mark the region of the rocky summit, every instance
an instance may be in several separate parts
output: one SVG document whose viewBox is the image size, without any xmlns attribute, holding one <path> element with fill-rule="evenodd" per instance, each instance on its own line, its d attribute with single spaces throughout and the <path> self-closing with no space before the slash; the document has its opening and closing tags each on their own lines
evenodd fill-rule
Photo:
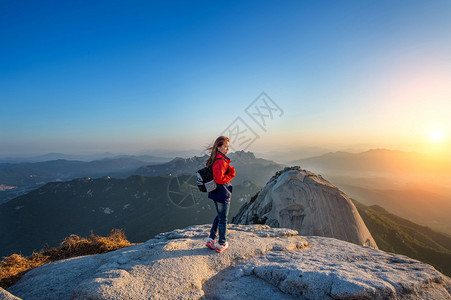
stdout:
<svg viewBox="0 0 451 300">
<path fill-rule="evenodd" d="M 300 234 L 308 236 L 313 235 L 318 236 L 331 237 L 361 245 L 377 248 L 377 245 L 363 221 L 351 199 L 341 190 L 320 176 L 296 166 L 287 168 L 276 173 L 268 182 L 256 198 L 242 206 L 239 212 L 233 220 L 234 224 L 264 224 L 274 227 L 284 227 L 298 230 Z"/>
<path fill-rule="evenodd" d="M 229 225 L 228 230 L 229 249 L 220 254 L 204 246 L 211 225 L 199 225 L 160 234 L 147 242 L 104 254 L 79 257 L 51 263 L 32 270 L 6 292 L 0 290 L 0 298 L 17 296 L 26 299 L 237 299 L 450 299 L 451 279 L 438 272 L 431 266 L 407 257 L 384 252 L 370 247 L 364 247 L 336 239 L 323 237 L 301 237 L 296 230 L 281 228 L 272 228 L 266 225 Z"/>
</svg>

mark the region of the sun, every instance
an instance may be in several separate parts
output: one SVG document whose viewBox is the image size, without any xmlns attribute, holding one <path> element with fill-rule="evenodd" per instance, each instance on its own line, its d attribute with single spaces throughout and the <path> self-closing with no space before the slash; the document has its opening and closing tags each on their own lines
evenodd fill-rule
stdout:
<svg viewBox="0 0 451 300">
<path fill-rule="evenodd" d="M 442 135 L 440 131 L 433 131 L 431 134 L 432 141 L 436 143 L 440 142 L 442 138 Z"/>
</svg>

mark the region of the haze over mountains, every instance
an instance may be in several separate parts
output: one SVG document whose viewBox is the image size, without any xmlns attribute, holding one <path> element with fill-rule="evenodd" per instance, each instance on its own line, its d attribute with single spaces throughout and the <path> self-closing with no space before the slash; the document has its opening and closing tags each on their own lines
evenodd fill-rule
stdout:
<svg viewBox="0 0 451 300">
<path fill-rule="evenodd" d="M 124 155 L 113 158 L 106 158 L 89 162 L 66 160 L 61 159 L 41 162 L 0 163 L 0 184 L 14 189 L 4 189 L 0 190 L 0 204 L 14 198 L 24 194 L 48 182 L 62 181 L 85 177 L 98 178 L 105 176 L 120 178 L 125 178 L 133 174 L 148 176 L 155 176 L 167 174 L 179 175 L 184 174 L 193 174 L 199 169 L 204 167 L 207 156 L 186 158 L 177 157 L 173 159 L 153 156 L 129 156 Z M 257 158 L 250 152 L 239 151 L 230 154 L 234 164 L 240 171 L 235 180 L 241 182 L 249 180 L 261 186 L 265 184 L 275 171 L 281 168 L 280 164 L 265 159 Z"/>
<path fill-rule="evenodd" d="M 408 152 L 384 149 L 372 149 L 367 151 L 359 153 L 339 152 L 327 153 L 323 155 L 293 161 L 289 164 L 300 164 L 319 172 L 350 172 L 350 171 L 369 174 L 373 173 L 390 173 L 396 175 L 430 174 L 433 173 L 439 175 L 446 175 L 451 165 L 451 157 L 446 160 L 440 160 L 433 157 L 415 152 Z"/>
<path fill-rule="evenodd" d="M 374 238 L 380 249 L 388 252 L 402 254 L 414 258 L 432 265 L 441 272 L 451 277 L 451 236 L 434 231 L 427 227 L 422 226 L 388 212 L 383 208 L 377 205 L 370 206 L 366 206 L 356 201 L 354 201 L 357 208 L 366 225 Z"/>
<path fill-rule="evenodd" d="M 407 152 L 382 149 L 374 149 L 359 153 L 353 153 L 341 152 L 329 153 L 319 156 L 294 161 L 290 163 L 300 165 L 304 168 L 325 176 L 336 185 L 345 191 L 348 195 L 366 205 L 378 205 L 399 216 L 446 233 L 451 234 L 451 192 L 451 158 L 439 160 L 433 157 L 414 152 Z"/>
<path fill-rule="evenodd" d="M 0 163 L 0 184 L 16 187 L 0 193 L 0 204 L 8 200 L 26 193 L 48 182 L 68 180 L 81 177 L 94 177 L 110 176 L 122 178 L 129 176 L 138 168 L 144 165 L 152 164 L 147 160 L 152 159 L 156 161 L 151 163 L 166 162 L 169 159 L 154 157 L 140 157 L 145 160 L 125 156 L 114 158 L 106 158 L 89 162 L 59 159 L 41 162 Z"/>
<path fill-rule="evenodd" d="M 0 163 L 10 163 L 37 162 L 41 162 L 53 160 L 72 160 L 88 162 L 96 160 L 109 159 L 124 158 L 122 157 L 138 159 L 142 161 L 151 162 L 164 162 L 170 160 L 173 156 L 165 152 L 164 155 L 152 155 L 144 153 L 140 154 L 131 155 L 127 154 L 116 154 L 109 152 L 100 153 L 92 154 L 69 154 L 53 152 L 40 155 L 30 156 L 12 156 L 0 158 Z"/>
<path fill-rule="evenodd" d="M 283 165 L 270 160 L 255 157 L 255 156 L 252 152 L 238 151 L 227 155 L 232 160 L 232 164 L 238 171 L 234 180 L 234 182 L 242 183 L 244 181 L 251 181 L 260 186 L 264 186 L 271 177 L 276 171 L 281 169 Z M 138 169 L 134 174 L 146 176 L 155 176 L 165 174 L 179 175 L 184 174 L 194 174 L 199 169 L 204 167 L 209 156 L 205 155 L 200 157 L 197 156 L 185 159 L 181 158 L 177 158 L 167 163 L 156 165 L 145 166 Z"/>
</svg>

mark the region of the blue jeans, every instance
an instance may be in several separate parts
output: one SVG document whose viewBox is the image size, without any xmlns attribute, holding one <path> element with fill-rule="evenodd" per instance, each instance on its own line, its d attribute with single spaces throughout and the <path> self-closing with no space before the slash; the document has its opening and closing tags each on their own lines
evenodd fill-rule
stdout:
<svg viewBox="0 0 451 300">
<path fill-rule="evenodd" d="M 214 201 L 216 207 L 217 215 L 214 220 L 211 229 L 209 238 L 215 239 L 218 229 L 219 227 L 219 244 L 223 245 L 226 241 L 227 220 L 228 216 L 229 208 L 230 204 L 228 203 L 221 203 Z"/>
</svg>

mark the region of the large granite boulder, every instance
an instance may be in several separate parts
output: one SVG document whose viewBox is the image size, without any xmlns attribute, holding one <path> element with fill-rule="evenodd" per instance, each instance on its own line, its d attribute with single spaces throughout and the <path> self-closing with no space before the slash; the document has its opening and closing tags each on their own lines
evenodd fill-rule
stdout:
<svg viewBox="0 0 451 300">
<path fill-rule="evenodd" d="M 268 182 L 259 194 L 256 199 L 244 204 L 232 222 L 236 224 L 264 224 L 274 227 L 281 227 L 295 229 L 302 235 L 331 237 L 361 245 L 377 248 L 376 243 L 351 200 L 345 193 L 325 179 L 297 166 L 278 171 Z"/>
<path fill-rule="evenodd" d="M 441 274 L 431 266 L 404 256 L 397 255 L 331 238 L 298 236 L 295 230 L 280 228 L 272 228 L 266 225 L 229 225 L 228 236 L 230 248 L 221 254 L 204 247 L 211 225 L 199 225 L 158 235 L 145 243 L 124 248 L 110 253 L 74 258 L 56 262 L 32 270 L 7 291 L 24 299 L 198 299 L 202 297 L 206 299 L 349 299 L 450 299 L 451 279 Z"/>
</svg>

